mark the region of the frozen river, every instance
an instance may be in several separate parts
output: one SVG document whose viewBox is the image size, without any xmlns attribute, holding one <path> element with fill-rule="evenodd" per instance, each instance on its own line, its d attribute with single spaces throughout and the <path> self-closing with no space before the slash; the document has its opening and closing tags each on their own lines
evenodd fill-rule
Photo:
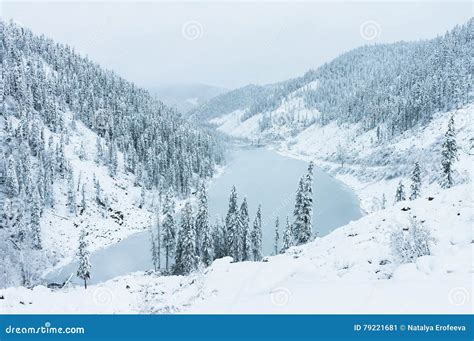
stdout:
<svg viewBox="0 0 474 341">
<path fill-rule="evenodd" d="M 258 205 L 262 204 L 263 242 L 263 250 L 265 255 L 269 255 L 273 251 L 274 230 L 276 217 L 280 218 L 280 236 L 282 236 L 286 218 L 288 215 L 291 223 L 296 191 L 299 179 L 306 171 L 308 164 L 299 160 L 286 157 L 265 148 L 245 147 L 237 147 L 230 151 L 225 171 L 209 185 L 209 206 L 210 218 L 212 225 L 217 215 L 221 217 L 226 215 L 231 187 L 235 184 L 240 204 L 245 195 L 249 204 L 250 222 L 252 224 Z M 320 236 L 324 236 L 336 228 L 362 216 L 357 197 L 348 187 L 319 169 L 315 167 L 313 189 L 313 230 Z M 92 253 L 90 258 L 92 266 L 92 284 L 104 281 L 114 277 L 136 271 L 151 269 L 150 240 L 149 232 L 141 232 L 131 236 L 112 246 Z M 46 276 L 51 281 L 62 282 L 77 270 L 77 264 L 72 263 Z"/>
</svg>

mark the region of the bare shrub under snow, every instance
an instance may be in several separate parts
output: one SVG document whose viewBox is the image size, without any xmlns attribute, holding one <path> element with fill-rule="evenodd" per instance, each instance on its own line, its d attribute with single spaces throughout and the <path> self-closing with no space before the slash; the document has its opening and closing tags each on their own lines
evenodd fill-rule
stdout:
<svg viewBox="0 0 474 341">
<path fill-rule="evenodd" d="M 430 249 L 430 243 L 434 241 L 434 240 L 429 231 L 424 228 L 420 222 L 413 217 L 410 216 L 410 223 L 409 227 L 398 230 L 392 233 L 391 238 L 391 247 L 394 255 L 400 263 L 410 263 L 415 261 L 419 257 L 431 254 Z"/>
</svg>

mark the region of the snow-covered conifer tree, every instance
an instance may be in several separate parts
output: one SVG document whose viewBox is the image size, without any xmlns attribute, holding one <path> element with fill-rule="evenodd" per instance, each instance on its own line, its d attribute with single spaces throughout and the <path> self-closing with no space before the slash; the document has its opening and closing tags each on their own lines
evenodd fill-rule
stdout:
<svg viewBox="0 0 474 341">
<path fill-rule="evenodd" d="M 72 214 L 76 214 L 76 192 L 74 183 L 74 179 L 73 172 L 71 167 L 68 167 L 67 186 L 67 204 L 69 208 L 69 212 Z"/>
<path fill-rule="evenodd" d="M 254 221 L 253 226 L 251 233 L 251 252 L 254 261 L 261 261 L 262 259 L 262 224 L 261 209 L 261 205 L 259 205 L 256 216 Z"/>
<path fill-rule="evenodd" d="M 89 259 L 88 243 L 86 238 L 87 236 L 85 229 L 82 229 L 80 236 L 78 249 L 77 254 L 79 265 L 78 269 L 76 274 L 78 278 L 82 279 L 84 282 L 84 288 L 87 289 L 87 282 L 91 276 L 91 265 Z"/>
<path fill-rule="evenodd" d="M 195 246 L 195 238 L 192 208 L 189 201 L 186 203 L 182 213 L 180 230 L 178 234 L 178 238 L 176 250 L 176 255 L 174 269 L 174 274 L 186 275 L 196 269 L 197 263 L 197 258 Z"/>
<path fill-rule="evenodd" d="M 397 188 L 395 196 L 395 202 L 398 202 L 406 200 L 406 198 L 404 186 L 402 180 L 400 180 L 400 181 Z"/>
<path fill-rule="evenodd" d="M 229 206 L 225 221 L 226 231 L 226 254 L 233 257 L 236 262 L 241 258 L 241 243 L 239 243 L 238 226 L 238 211 L 237 194 L 235 186 L 233 186 L 231 192 L 229 200 Z"/>
<path fill-rule="evenodd" d="M 251 249 L 252 245 L 251 240 L 251 233 L 250 220 L 248 210 L 248 206 L 246 197 L 245 196 L 240 207 L 239 214 L 239 226 L 240 224 L 239 230 L 243 232 L 242 241 L 242 261 L 247 261 L 252 259 Z"/>
<path fill-rule="evenodd" d="M 6 177 L 5 183 L 7 194 L 10 198 L 17 196 L 19 193 L 19 186 L 16 169 L 16 164 L 15 160 L 12 155 L 11 157 L 10 155 L 7 162 Z"/>
<path fill-rule="evenodd" d="M 448 128 L 445 134 L 445 139 L 443 143 L 442 150 L 442 159 L 441 163 L 442 167 L 442 173 L 441 186 L 444 188 L 448 188 L 452 187 L 454 183 L 453 176 L 453 167 L 454 163 L 458 158 L 458 149 L 456 141 L 456 135 L 454 123 L 454 118 L 452 115 L 449 121 Z"/>
<path fill-rule="evenodd" d="M 170 259 L 173 254 L 176 243 L 176 235 L 175 212 L 175 205 L 173 197 L 173 193 L 171 189 L 169 189 L 166 194 L 163 206 L 163 217 L 164 215 L 162 226 L 162 241 L 165 254 L 165 268 L 167 272 L 169 268 L 169 263 Z"/>
<path fill-rule="evenodd" d="M 293 238 L 293 236 L 292 227 L 290 223 L 287 215 L 285 229 L 283 237 L 283 242 L 282 251 L 284 251 L 294 245 Z"/>
<path fill-rule="evenodd" d="M 415 162 L 411 177 L 410 195 L 409 200 L 414 200 L 420 196 L 421 188 L 421 172 L 420 167 L 418 162 Z"/>
<path fill-rule="evenodd" d="M 280 249 L 279 244 L 280 237 L 279 224 L 279 219 L 277 216 L 275 223 L 275 229 L 274 246 L 274 255 L 276 255 L 278 254 Z"/>
<path fill-rule="evenodd" d="M 208 204 L 207 193 L 206 188 L 204 182 L 199 186 L 197 195 L 198 203 L 195 226 L 195 231 L 196 239 L 195 243 L 196 247 L 196 253 L 201 259 L 203 256 L 203 239 L 206 234 L 209 235 L 210 233 L 209 215 L 208 210 Z"/>
</svg>

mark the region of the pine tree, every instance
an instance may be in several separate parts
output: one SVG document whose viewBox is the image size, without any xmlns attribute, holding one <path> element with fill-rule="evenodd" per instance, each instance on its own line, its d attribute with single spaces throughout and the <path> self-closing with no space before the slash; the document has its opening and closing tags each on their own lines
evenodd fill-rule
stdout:
<svg viewBox="0 0 474 341">
<path fill-rule="evenodd" d="M 79 159 L 83 161 L 84 160 L 86 160 L 86 152 L 84 144 L 84 142 L 81 142 L 80 148 L 79 151 Z"/>
<path fill-rule="evenodd" d="M 274 255 L 277 255 L 279 252 L 279 242 L 280 238 L 279 225 L 279 219 L 277 216 L 275 224 L 275 230 L 274 247 Z"/>
<path fill-rule="evenodd" d="M 400 180 L 400 181 L 397 188 L 395 198 L 395 202 L 398 202 L 406 200 L 406 198 L 404 186 L 402 180 Z"/>
<path fill-rule="evenodd" d="M 421 174 L 420 167 L 418 162 L 415 162 L 414 168 L 412 172 L 411 179 L 412 182 L 410 187 L 411 191 L 409 199 L 411 200 L 415 200 L 416 198 L 420 197 L 421 185 Z"/>
<path fill-rule="evenodd" d="M 197 196 L 198 202 L 198 206 L 196 218 L 195 228 L 196 242 L 195 240 L 196 249 L 196 253 L 201 259 L 203 256 L 203 242 L 204 236 L 210 234 L 210 229 L 208 207 L 208 202 L 206 188 L 204 182 L 199 186 Z M 209 245 L 206 246 L 209 247 Z"/>
<path fill-rule="evenodd" d="M 152 226 L 150 226 L 151 249 L 152 259 L 155 272 L 161 270 L 161 232 L 160 213 L 160 209 L 158 209 L 156 214 L 155 223 L 155 233 Z"/>
<path fill-rule="evenodd" d="M 441 163 L 442 167 L 442 171 L 441 186 L 444 188 L 448 188 L 452 187 L 454 183 L 453 176 L 453 167 L 454 163 L 458 158 L 458 149 L 456 141 L 456 135 L 454 123 L 454 118 L 452 115 L 448 124 L 448 128 L 445 134 L 445 139 L 442 146 L 442 159 Z"/>
<path fill-rule="evenodd" d="M 286 219 L 286 224 L 283 239 L 283 244 L 282 251 L 284 251 L 294 245 L 293 238 L 293 233 L 291 223 L 290 225 L 288 215 Z"/>
<path fill-rule="evenodd" d="M 387 203 L 385 193 L 383 193 L 382 196 L 381 205 L 381 209 L 386 209 L 386 201 Z"/>
<path fill-rule="evenodd" d="M 242 241 L 242 261 L 246 261 L 251 260 L 252 256 L 251 251 L 252 246 L 251 239 L 251 233 L 250 220 L 248 210 L 248 206 L 246 197 L 245 196 L 240 207 L 239 214 L 239 224 L 240 226 L 239 230 L 243 232 Z"/>
<path fill-rule="evenodd" d="M 253 258 L 254 261 L 261 261 L 262 259 L 262 226 L 261 209 L 261 205 L 259 205 L 255 219 L 253 224 L 253 228 L 251 234 L 251 251 Z"/>
<path fill-rule="evenodd" d="M 146 189 L 144 185 L 142 183 L 141 188 L 140 199 L 139 204 L 139 208 L 143 208 L 145 206 L 146 196 Z"/>
<path fill-rule="evenodd" d="M 206 266 L 209 266 L 212 262 L 214 256 L 213 243 L 213 238 L 211 229 L 210 224 L 207 229 L 205 229 L 202 236 L 201 253 L 201 259 L 202 263 Z"/>
<path fill-rule="evenodd" d="M 31 237 L 32 247 L 35 249 L 42 249 L 41 236 L 40 218 L 41 214 L 41 205 L 40 198 L 37 186 L 35 186 L 32 195 L 32 201 L 30 226 L 31 232 Z"/>
<path fill-rule="evenodd" d="M 293 230 L 293 240 L 297 246 L 306 243 L 311 240 L 312 234 L 312 215 L 313 195 L 312 191 L 313 171 L 314 163 L 310 162 L 307 173 L 301 178 L 298 187 L 295 204 L 294 212 L 295 220 Z"/>
<path fill-rule="evenodd" d="M 213 259 L 216 259 L 221 258 L 226 256 L 225 249 L 225 223 L 221 224 L 218 218 L 216 218 L 215 225 L 214 223 L 212 236 L 213 244 L 214 255 Z"/>
<path fill-rule="evenodd" d="M 67 204 L 69 208 L 70 213 L 75 215 L 76 213 L 76 196 L 74 182 L 74 178 L 73 173 L 71 167 L 67 167 L 69 168 L 67 180 Z"/>
<path fill-rule="evenodd" d="M 197 257 L 195 247 L 195 240 L 192 208 L 189 201 L 186 203 L 182 213 L 180 230 L 178 234 L 178 240 L 176 250 L 176 256 L 174 270 L 174 274 L 184 275 L 188 274 L 197 268 Z"/>
<path fill-rule="evenodd" d="M 86 200 L 86 196 L 85 183 L 83 183 L 81 189 L 81 215 L 86 209 L 86 205 L 87 207 Z"/>
<path fill-rule="evenodd" d="M 91 265 L 89 259 L 88 243 L 86 239 L 87 235 L 85 229 L 82 229 L 80 236 L 78 250 L 77 255 L 79 266 L 76 274 L 78 278 L 81 278 L 84 282 L 84 288 L 87 289 L 87 280 L 89 280 L 91 275 Z"/>
<path fill-rule="evenodd" d="M 167 272 L 169 268 L 169 262 L 170 258 L 173 254 L 176 243 L 176 237 L 175 212 L 175 205 L 171 189 L 166 192 L 165 201 L 163 207 L 163 216 L 164 216 L 162 225 L 163 229 L 162 234 L 162 241 L 165 253 L 165 268 Z"/>
<path fill-rule="evenodd" d="M 239 240 L 238 229 L 238 213 L 237 194 L 235 186 L 233 186 L 231 192 L 229 200 L 229 206 L 225 221 L 226 231 L 226 245 L 225 247 L 226 251 L 226 255 L 234 257 L 234 261 L 238 261 L 241 257 L 241 252 Z"/>
<path fill-rule="evenodd" d="M 19 193 L 19 186 L 16 169 L 16 164 L 15 160 L 12 155 L 8 159 L 7 164 L 6 177 L 5 188 L 6 186 L 7 195 L 11 198 L 16 197 Z"/>
</svg>

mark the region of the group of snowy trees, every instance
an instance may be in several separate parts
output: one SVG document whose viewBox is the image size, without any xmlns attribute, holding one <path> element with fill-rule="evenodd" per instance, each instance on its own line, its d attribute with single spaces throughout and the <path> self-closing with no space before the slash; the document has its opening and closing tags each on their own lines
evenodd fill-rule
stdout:
<svg viewBox="0 0 474 341">
<path fill-rule="evenodd" d="M 180 213 L 180 223 L 176 222 L 176 212 L 174 196 L 171 190 L 167 192 L 163 203 L 157 212 L 154 225 L 151 229 L 151 249 L 152 259 L 155 271 L 160 271 L 164 273 L 187 274 L 199 268 L 200 265 L 209 266 L 213 260 L 227 256 L 233 257 L 234 262 L 247 261 L 259 261 L 263 260 L 262 241 L 262 208 L 259 204 L 252 225 L 250 221 L 247 198 L 245 196 L 239 206 L 237 191 L 234 185 L 230 193 L 228 210 L 224 221 L 217 220 L 212 226 L 209 221 L 208 199 L 205 184 L 201 183 L 196 190 L 196 210 L 188 199 Z M 279 219 L 276 220 L 274 245 L 274 255 L 283 252 L 292 246 L 301 245 L 310 241 L 313 237 L 312 228 L 312 201 L 313 163 L 311 162 L 306 173 L 301 177 L 296 194 L 294 213 L 294 221 L 291 225 L 287 216 L 283 237 L 283 243 L 280 247 L 280 232 Z"/>
<path fill-rule="evenodd" d="M 46 208 L 55 208 L 57 196 L 65 194 L 69 213 L 73 216 L 83 213 L 86 205 L 87 188 L 70 164 L 65 152 L 71 132 L 80 122 L 98 134 L 96 156 L 82 145 L 77 152 L 80 160 L 93 159 L 99 164 L 108 167 L 110 177 L 116 177 L 119 171 L 134 174 L 136 184 L 147 190 L 154 188 L 164 191 L 172 187 L 176 196 L 187 196 L 197 180 L 213 175 L 215 165 L 223 161 L 223 152 L 214 134 L 193 126 L 174 111 L 155 99 L 146 91 L 78 55 L 71 47 L 57 44 L 43 36 L 35 36 L 30 30 L 10 22 L 0 21 L 0 195 L 0 223 L 0 285 L 26 283 L 18 274 L 23 272 L 18 253 L 42 249 L 40 219 Z M 97 204 L 107 207 L 108 200 L 99 183 L 95 182 Z M 64 182 L 67 193 L 56 193 L 54 189 L 58 181 Z M 123 153 L 123 164 L 118 157 L 118 152 Z"/>
<path fill-rule="evenodd" d="M 458 149 L 456 141 L 456 135 L 454 123 L 454 116 L 451 116 L 448 123 L 448 126 L 442 146 L 441 157 L 441 163 L 440 186 L 446 189 L 452 187 L 454 183 L 453 175 L 454 171 L 454 163 L 458 157 Z M 411 175 L 411 183 L 410 187 L 409 200 L 414 200 L 421 196 L 421 171 L 419 163 L 415 162 Z M 405 187 L 401 179 L 396 189 L 395 202 L 403 201 L 407 199 Z"/>
<path fill-rule="evenodd" d="M 197 209 L 194 213 L 191 202 L 187 200 L 181 212 L 179 227 L 175 220 L 176 210 L 174 198 L 174 194 L 170 188 L 165 195 L 163 206 L 157 210 L 155 223 L 151 230 L 151 248 L 153 264 L 156 271 L 163 271 L 164 273 L 187 274 L 198 268 L 200 264 L 209 265 L 214 259 L 213 238 L 209 218 L 206 185 L 202 182 L 198 187 L 196 194 L 197 202 Z M 162 262 L 163 257 L 165 263 L 163 269 Z"/>
</svg>

